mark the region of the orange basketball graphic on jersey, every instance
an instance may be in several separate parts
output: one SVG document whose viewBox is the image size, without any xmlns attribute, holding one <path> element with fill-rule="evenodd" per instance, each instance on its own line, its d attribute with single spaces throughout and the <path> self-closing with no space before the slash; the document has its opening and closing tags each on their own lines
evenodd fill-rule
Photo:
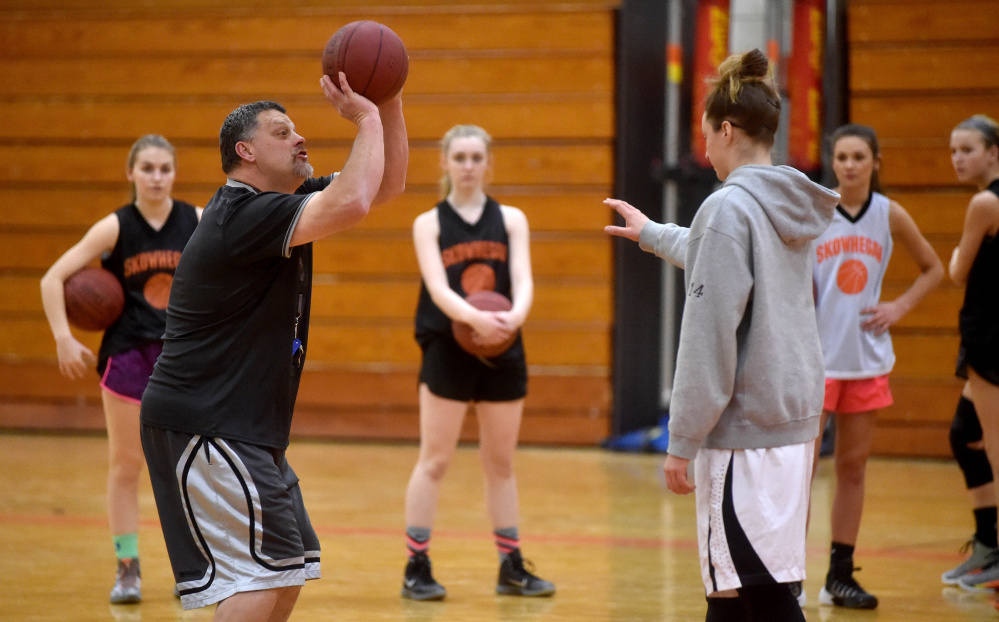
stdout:
<svg viewBox="0 0 999 622">
<path fill-rule="evenodd" d="M 868 272 L 866 267 L 863 262 L 855 259 L 851 259 L 843 262 L 838 269 L 836 277 L 838 287 L 844 294 L 853 295 L 860 293 L 866 285 L 868 278 Z"/>
<path fill-rule="evenodd" d="M 476 262 L 468 265 L 461 274 L 461 286 L 466 295 L 480 291 L 493 290 L 495 287 L 495 272 L 489 265 L 482 263 Z"/>
<path fill-rule="evenodd" d="M 168 304 L 173 278 L 172 274 L 161 272 L 154 274 L 147 280 L 143 290 L 144 299 L 154 308 L 160 310 L 165 310 Z"/>
</svg>

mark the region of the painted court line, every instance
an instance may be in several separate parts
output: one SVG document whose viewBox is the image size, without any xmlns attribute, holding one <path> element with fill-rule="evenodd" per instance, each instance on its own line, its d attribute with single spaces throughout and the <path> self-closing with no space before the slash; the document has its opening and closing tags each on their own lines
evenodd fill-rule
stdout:
<svg viewBox="0 0 999 622">
<path fill-rule="evenodd" d="M 534 543 L 579 545 L 614 548 L 697 550 L 696 540 L 626 537 L 572 534 L 546 534 L 532 533 L 529 540 Z M 66 514 L 58 515 L 43 515 L 0 513 L 0 525 L 23 525 L 65 527 L 107 527 L 107 518 L 103 516 L 90 516 Z M 910 544 L 902 548 L 886 548 L 860 549 L 864 557 L 934 561 L 951 561 L 963 557 L 958 553 L 939 550 L 921 550 Z M 313 528 L 321 535 L 353 537 L 365 537 L 401 539 L 403 531 L 396 528 L 374 528 L 320 525 L 314 523 Z M 470 532 L 435 530 L 435 537 L 468 540 L 493 540 L 493 534 L 484 531 Z M 809 547 L 808 555 L 827 555 L 827 547 Z M 141 520 L 140 525 L 145 528 L 160 529 L 159 521 Z M 932 546 L 948 546 L 948 543 L 934 542 Z"/>
</svg>

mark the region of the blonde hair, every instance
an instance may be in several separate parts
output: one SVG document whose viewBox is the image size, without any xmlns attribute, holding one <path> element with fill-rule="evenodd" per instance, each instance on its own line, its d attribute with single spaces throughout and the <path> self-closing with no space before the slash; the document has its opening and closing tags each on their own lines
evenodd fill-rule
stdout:
<svg viewBox="0 0 999 622">
<path fill-rule="evenodd" d="M 481 139 L 485 146 L 487 155 L 490 153 L 492 140 L 491 136 L 481 127 L 473 125 L 463 125 L 459 124 L 454 126 L 447 131 L 440 141 L 441 150 L 442 154 L 446 157 L 454 140 L 458 138 L 463 138 L 472 137 Z M 440 198 L 444 199 L 450 194 L 452 187 L 451 181 L 446 171 L 442 176 L 439 182 Z"/>
<path fill-rule="evenodd" d="M 760 50 L 754 49 L 749 52 L 730 56 L 719 65 L 717 77 L 709 81 L 711 88 L 705 103 L 705 114 L 708 121 L 716 131 L 724 121 L 743 130 L 754 142 L 772 146 L 779 122 L 781 107 L 779 94 L 773 85 L 772 72 L 768 59 Z"/>
<path fill-rule="evenodd" d="M 133 143 L 130 149 L 127 161 L 127 171 L 132 172 L 139 154 L 146 148 L 160 148 L 170 153 L 175 165 L 176 159 L 175 149 L 171 143 L 163 136 L 155 134 L 148 134 L 141 137 Z M 131 193 L 132 201 L 137 200 L 137 195 L 134 182 L 131 185 Z"/>
</svg>

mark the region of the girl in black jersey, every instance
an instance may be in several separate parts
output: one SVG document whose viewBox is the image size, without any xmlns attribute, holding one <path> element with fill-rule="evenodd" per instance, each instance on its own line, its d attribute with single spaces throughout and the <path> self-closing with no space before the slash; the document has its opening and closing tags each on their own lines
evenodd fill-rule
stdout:
<svg viewBox="0 0 999 622">
<path fill-rule="evenodd" d="M 485 473 L 487 505 L 500 558 L 497 593 L 526 596 L 552 595 L 556 587 L 525 570 L 519 548 L 517 491 L 513 463 L 526 392 L 527 374 L 523 346 L 519 337 L 508 351 L 492 359 L 479 359 L 459 348 L 450 331 L 452 319 L 472 325 L 477 339 L 485 345 L 500 343 L 518 331 L 528 315 L 533 298 L 528 222 L 520 209 L 500 205 L 484 192 L 491 163 L 489 135 L 479 127 L 459 124 L 447 132 L 442 140 L 443 202 L 416 218 L 412 231 L 423 283 L 416 318 L 416 336 L 423 352 L 419 384 L 421 442 L 419 457 L 407 487 L 405 509 L 409 558 L 405 571 L 402 596 L 416 600 L 444 599 L 445 589 L 432 577 L 428 551 L 442 480 L 452 459 L 469 403 L 474 403 L 479 424 L 480 452 Z M 512 310 L 504 312 L 479 311 L 465 301 L 464 296 L 479 290 L 496 290 L 512 300 Z"/>
<path fill-rule="evenodd" d="M 163 136 L 147 135 L 135 142 L 129 154 L 126 175 L 132 185 L 133 201 L 95 223 L 78 243 L 65 252 L 49 269 L 41 281 L 42 304 L 57 346 L 60 373 L 72 379 L 80 379 L 95 361 L 100 376 L 109 447 L 109 472 L 107 486 L 107 506 L 118 570 L 110 596 L 111 603 L 133 603 L 142 600 L 137 535 L 139 513 L 137 485 L 144 459 L 139 437 L 140 400 L 159 351 L 165 324 L 165 312 L 176 261 L 198 223 L 202 209 L 171 198 L 176 169 L 174 148 Z M 104 267 L 117 276 L 126 295 L 122 316 L 104 333 L 98 357 L 72 335 L 65 312 L 64 280 L 99 257 Z"/>
<path fill-rule="evenodd" d="M 955 283 L 966 287 L 964 300 L 959 319 L 961 339 L 961 352 L 958 363 L 958 375 L 967 378 L 967 388 L 980 420 L 985 451 L 992 466 L 999 464 L 999 288 L 996 284 L 999 277 L 999 123 L 984 115 L 976 115 L 959 124 L 952 132 L 950 141 L 952 162 L 959 181 L 975 184 L 979 191 L 969 202 L 959 246 L 953 251 L 949 265 L 949 275 Z M 993 591 L 999 587 L 999 553 L 982 571 L 967 574 L 957 580 L 960 587 L 973 591 Z"/>
</svg>

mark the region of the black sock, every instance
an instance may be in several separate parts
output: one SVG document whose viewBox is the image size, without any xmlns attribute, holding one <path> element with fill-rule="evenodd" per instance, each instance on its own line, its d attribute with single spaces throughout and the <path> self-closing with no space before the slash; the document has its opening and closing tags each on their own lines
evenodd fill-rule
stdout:
<svg viewBox="0 0 999 622">
<path fill-rule="evenodd" d="M 747 602 L 751 613 L 751 620 L 773 622 L 805 622 L 805 618 L 796 598 L 791 592 L 787 584 L 770 584 L 766 585 L 744 587 L 739 589 L 740 596 Z"/>
<path fill-rule="evenodd" d="M 975 539 L 987 546 L 992 547 L 997 547 L 997 510 L 996 506 L 978 508 L 973 510 L 976 527 Z"/>
<path fill-rule="evenodd" d="M 741 596 L 732 598 L 710 597 L 706 599 L 708 604 L 705 622 L 753 622 L 753 616 L 747 602 Z"/>
<path fill-rule="evenodd" d="M 855 546 L 837 542 L 832 542 L 831 547 L 830 556 L 829 577 L 837 579 L 845 579 L 852 576 L 854 568 L 853 561 L 853 557 Z"/>
</svg>

